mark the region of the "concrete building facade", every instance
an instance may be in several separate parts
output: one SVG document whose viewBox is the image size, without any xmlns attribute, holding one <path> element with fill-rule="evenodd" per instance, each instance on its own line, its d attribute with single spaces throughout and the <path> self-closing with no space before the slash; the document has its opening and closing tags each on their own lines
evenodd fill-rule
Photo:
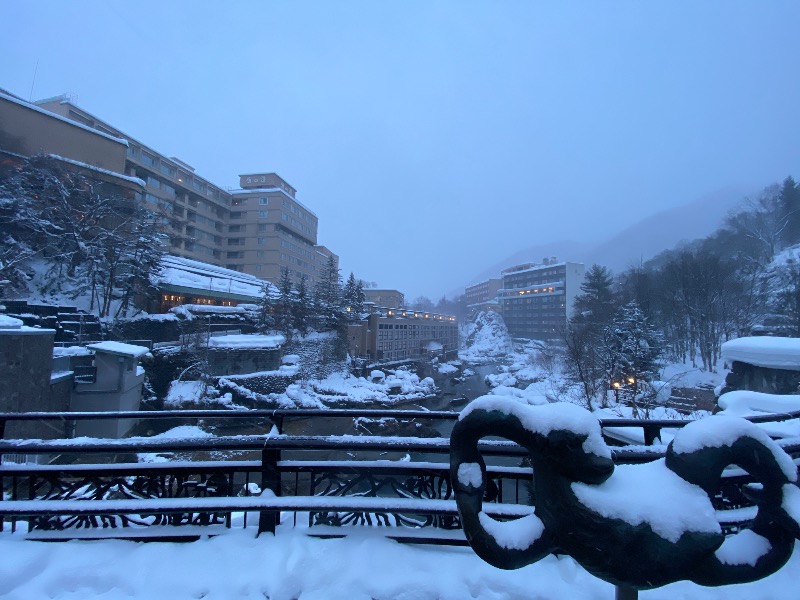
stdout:
<svg viewBox="0 0 800 600">
<path fill-rule="evenodd" d="M 502 288 L 498 293 L 502 308 L 503 317 L 510 334 L 515 337 L 534 339 L 550 339 L 558 336 L 564 328 L 571 313 L 575 296 L 579 294 L 584 275 L 584 265 L 580 263 L 560 262 L 554 258 L 546 260 L 541 264 L 529 263 L 515 266 L 502 271 Z"/>
<path fill-rule="evenodd" d="M 458 347 L 458 322 L 455 316 L 399 309 L 387 311 L 386 313 L 374 313 L 362 322 L 348 326 L 348 342 L 350 355 L 377 361 L 396 361 L 435 356 L 440 356 L 448 359 L 457 357 Z"/>
<path fill-rule="evenodd" d="M 465 300 L 467 307 L 471 309 L 490 308 L 499 307 L 497 300 L 498 293 L 503 286 L 501 278 L 491 278 L 473 285 L 465 288 Z"/>
<path fill-rule="evenodd" d="M 396 308 L 401 308 L 405 307 L 405 298 L 403 293 L 397 290 L 391 289 L 381 289 L 371 288 L 369 289 L 364 289 L 365 302 L 370 303 L 377 307 Z"/>
<path fill-rule="evenodd" d="M 134 189 L 135 199 L 160 216 L 161 225 L 170 238 L 168 253 L 249 274 L 275 283 L 279 280 L 281 269 L 287 268 L 295 281 L 304 275 L 313 286 L 331 254 L 338 264 L 338 257 L 317 242 L 318 217 L 296 198 L 297 191 L 276 173 L 255 173 L 240 175 L 240 189 L 230 190 L 224 189 L 196 173 L 194 168 L 178 158 L 166 156 L 79 107 L 66 96 L 58 96 L 31 104 L 0 90 L 0 149 L 25 156 L 44 152 L 95 170 L 106 171 Z"/>
</svg>

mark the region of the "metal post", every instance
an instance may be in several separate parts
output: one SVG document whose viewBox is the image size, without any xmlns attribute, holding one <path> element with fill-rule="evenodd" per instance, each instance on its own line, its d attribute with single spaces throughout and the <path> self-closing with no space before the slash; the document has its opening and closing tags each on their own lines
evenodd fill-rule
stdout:
<svg viewBox="0 0 800 600">
<path fill-rule="evenodd" d="M 615 600 L 638 600 L 638 590 L 625 585 L 616 585 L 615 588 Z"/>
<path fill-rule="evenodd" d="M 656 438 L 660 439 L 661 433 L 661 428 L 656 426 L 650 425 L 643 426 L 644 434 L 644 440 L 646 446 L 652 446 Z"/>
<path fill-rule="evenodd" d="M 280 450 L 274 449 L 270 449 L 265 447 L 262 451 L 262 461 L 261 486 L 262 492 L 269 489 L 277 496 L 281 496 L 281 478 L 278 469 L 278 462 L 280 459 Z M 259 513 L 258 535 L 265 532 L 274 534 L 279 520 L 279 511 L 261 509 Z"/>
</svg>

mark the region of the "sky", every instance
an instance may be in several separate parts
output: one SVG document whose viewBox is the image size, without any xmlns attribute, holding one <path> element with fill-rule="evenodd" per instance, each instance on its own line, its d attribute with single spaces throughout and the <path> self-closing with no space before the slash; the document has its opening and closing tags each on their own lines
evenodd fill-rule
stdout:
<svg viewBox="0 0 800 600">
<path fill-rule="evenodd" d="M 11 2 L 0 2 L 0 87 L 32 100 L 68 93 L 81 107 L 164 154 L 179 157 L 217 185 L 235 187 L 240 173 L 277 172 L 298 190 L 298 199 L 319 216 L 319 242 L 339 254 L 342 271 L 414 297 L 424 294 L 434 299 L 472 281 L 478 272 L 525 247 L 564 240 L 601 240 L 663 209 L 684 204 L 733 185 L 755 190 L 800 172 L 800 34 L 800 3 L 793 1 L 514 2 L 426 1 L 255 2 L 51 1 Z"/>
</svg>

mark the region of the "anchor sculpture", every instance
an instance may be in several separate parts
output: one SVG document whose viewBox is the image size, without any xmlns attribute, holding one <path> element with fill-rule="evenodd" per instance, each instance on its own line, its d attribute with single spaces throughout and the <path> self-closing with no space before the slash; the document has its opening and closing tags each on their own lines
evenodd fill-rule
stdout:
<svg viewBox="0 0 800 600">
<path fill-rule="evenodd" d="M 683 428 L 670 443 L 665 458 L 641 465 L 614 465 L 596 418 L 585 409 L 566 403 L 530 406 L 503 397 L 485 396 L 470 403 L 461 414 L 451 436 L 451 476 L 464 531 L 472 548 L 483 560 L 502 569 L 515 569 L 535 562 L 552 553 L 568 554 L 594 576 L 621 587 L 645 590 L 682 580 L 713 586 L 755 581 L 780 569 L 792 554 L 795 538 L 800 538 L 800 488 L 796 487 L 797 469 L 790 457 L 756 425 L 740 418 L 716 416 L 694 422 Z M 528 450 L 533 467 L 534 514 L 513 521 L 499 522 L 481 511 L 487 481 L 485 463 L 478 449 L 478 441 L 485 436 L 499 436 L 514 441 Z M 758 512 L 750 527 L 725 539 L 710 499 L 717 491 L 724 468 L 734 464 L 749 472 L 763 487 L 758 494 Z"/>
</svg>

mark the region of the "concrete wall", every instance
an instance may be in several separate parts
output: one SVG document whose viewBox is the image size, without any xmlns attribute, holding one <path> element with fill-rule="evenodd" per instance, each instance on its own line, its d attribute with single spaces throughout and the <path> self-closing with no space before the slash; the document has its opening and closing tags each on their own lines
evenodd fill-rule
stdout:
<svg viewBox="0 0 800 600">
<path fill-rule="evenodd" d="M 72 396 L 71 409 L 75 411 L 89 412 L 96 411 L 135 411 L 139 409 L 144 373 L 138 367 L 138 360 L 129 356 L 122 356 L 98 351 L 95 355 L 95 364 L 97 375 L 95 382 L 90 384 L 76 384 Z M 120 419 L 116 420 L 80 421 L 76 424 L 76 436 L 119 438 L 124 436 L 135 423 L 135 419 Z"/>
<path fill-rule="evenodd" d="M 224 348 L 217 349 L 209 348 L 208 353 L 208 364 L 209 374 L 216 376 L 254 373 L 264 371 L 273 371 L 279 369 L 282 353 L 281 349 L 243 349 L 239 350 Z"/>
<path fill-rule="evenodd" d="M 51 373 L 53 344 L 55 331 L 50 329 L 22 328 L 24 329 L 0 329 L 0 412 L 61 411 L 67 409 L 64 396 L 57 393 L 51 395 Z M 55 423 L 23 422 L 7 422 L 5 433 L 5 438 L 37 438 L 50 439 L 64 436 L 63 427 Z"/>
<path fill-rule="evenodd" d="M 0 96 L 0 147 L 10 152 L 30 157 L 39 153 L 55 154 L 118 173 L 124 173 L 126 150 L 125 144 L 119 142 L 36 108 L 12 101 Z"/>
</svg>

